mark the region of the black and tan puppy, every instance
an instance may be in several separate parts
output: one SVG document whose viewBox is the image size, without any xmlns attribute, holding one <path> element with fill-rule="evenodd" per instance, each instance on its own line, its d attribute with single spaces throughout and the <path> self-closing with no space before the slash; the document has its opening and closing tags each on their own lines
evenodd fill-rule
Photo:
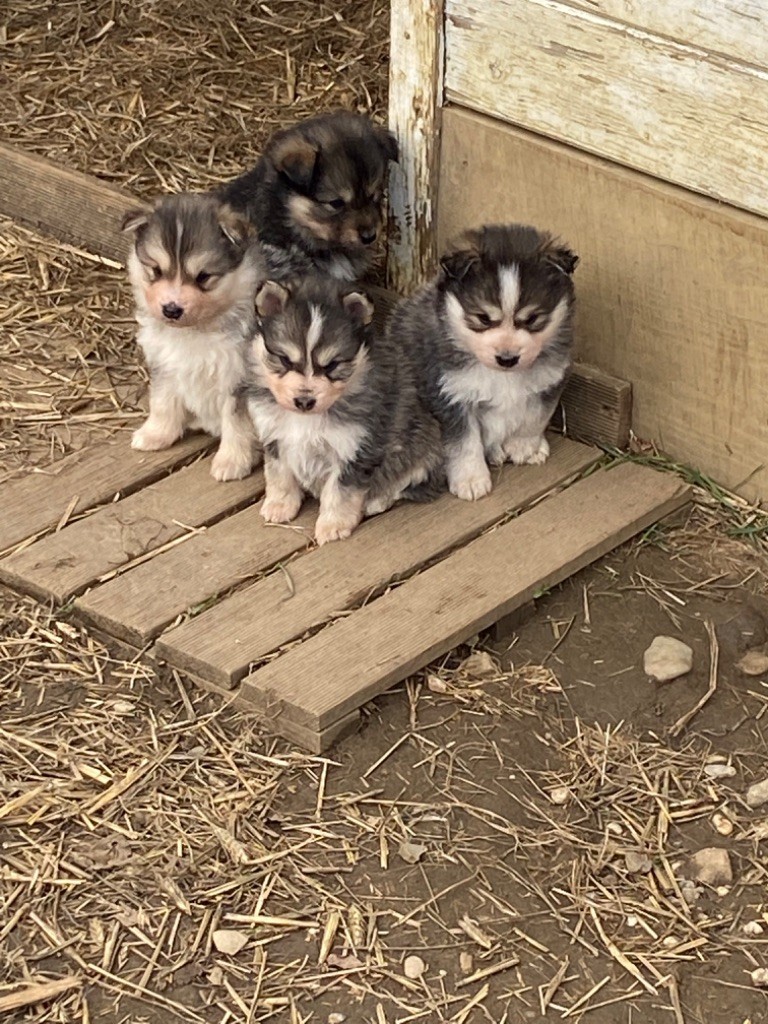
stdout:
<svg viewBox="0 0 768 1024">
<path fill-rule="evenodd" d="M 419 361 L 420 385 L 424 401 L 442 425 L 449 489 L 458 497 L 472 501 L 489 493 L 492 486 L 489 465 L 543 463 L 550 451 L 544 434 L 570 371 L 574 293 L 572 275 L 579 258 L 549 235 L 526 225 L 488 226 L 464 234 L 444 257 L 436 280 L 397 308 L 390 325 L 391 342 L 409 349 Z"/>
<path fill-rule="evenodd" d="M 397 159 L 398 151 L 395 137 L 363 115 L 343 111 L 314 117 L 273 135 L 254 168 L 218 190 L 222 199 L 236 210 L 245 213 L 256 226 L 273 279 L 286 280 L 313 271 L 347 281 L 358 280 L 369 267 L 382 224 L 382 207 L 389 162 Z"/>
<path fill-rule="evenodd" d="M 408 355 L 374 332 L 372 303 L 365 294 L 326 278 L 307 278 L 293 291 L 276 282 L 267 282 L 257 294 L 256 305 L 261 319 L 249 355 L 248 407 L 265 450 L 266 493 L 260 514 L 269 522 L 289 522 L 299 513 L 305 492 L 319 498 L 320 508 L 315 534 L 318 544 L 348 537 L 364 517 L 382 512 L 400 499 L 426 500 L 438 493 L 443 482 L 440 427 L 419 401 L 413 366 Z"/>
</svg>

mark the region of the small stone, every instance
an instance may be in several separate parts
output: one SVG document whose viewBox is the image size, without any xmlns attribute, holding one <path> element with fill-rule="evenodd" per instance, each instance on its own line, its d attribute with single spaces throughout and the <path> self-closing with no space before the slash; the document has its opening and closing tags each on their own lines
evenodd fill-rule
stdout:
<svg viewBox="0 0 768 1024">
<path fill-rule="evenodd" d="M 764 928 L 762 924 L 755 920 L 744 923 L 741 930 L 743 934 L 748 937 L 757 937 L 764 934 Z"/>
<path fill-rule="evenodd" d="M 405 977 L 411 980 L 417 980 L 426 972 L 426 964 L 418 955 L 411 955 L 405 958 L 403 970 Z"/>
<path fill-rule="evenodd" d="M 550 791 L 549 798 L 552 803 L 559 806 L 564 805 L 569 800 L 571 793 L 570 789 L 564 786 L 562 787 L 557 787 Z"/>
<path fill-rule="evenodd" d="M 344 1024 L 346 1018 L 345 1014 L 338 1012 L 333 1012 L 329 1014 L 327 1020 L 327 1024 Z"/>
<path fill-rule="evenodd" d="M 699 851 L 689 859 L 688 870 L 693 879 L 714 888 L 732 883 L 733 875 L 728 851 L 721 848 L 706 848 Z"/>
<path fill-rule="evenodd" d="M 427 678 L 427 687 L 431 692 L 445 694 L 448 690 L 448 684 L 437 676 L 433 675 L 429 675 Z"/>
<path fill-rule="evenodd" d="M 652 861 L 647 855 L 632 851 L 625 854 L 625 862 L 626 870 L 631 874 L 646 874 L 650 872 L 652 868 Z"/>
<path fill-rule="evenodd" d="M 743 674 L 747 676 L 754 677 L 764 675 L 768 670 L 768 655 L 758 650 L 748 650 L 736 664 L 736 668 Z"/>
<path fill-rule="evenodd" d="M 133 702 L 121 699 L 117 699 L 109 707 L 110 710 L 116 714 L 122 715 L 134 713 L 135 709 L 135 706 Z"/>
<path fill-rule="evenodd" d="M 731 891 L 729 886 L 723 885 L 717 887 L 715 891 L 718 896 L 723 897 L 727 896 Z"/>
<path fill-rule="evenodd" d="M 662 946 L 669 949 L 674 947 L 678 945 L 680 941 L 677 937 L 673 935 L 665 936 L 662 942 Z"/>
<path fill-rule="evenodd" d="M 734 830 L 734 824 L 726 815 L 721 812 L 715 812 L 712 817 L 711 821 L 713 826 L 718 833 L 723 836 L 728 836 L 732 834 Z"/>
<path fill-rule="evenodd" d="M 500 668 L 489 653 L 482 651 L 475 651 L 462 662 L 459 667 L 459 671 L 463 674 L 475 679 L 494 678 L 500 675 Z"/>
<path fill-rule="evenodd" d="M 210 984 L 216 987 L 223 985 L 224 975 L 223 969 L 219 965 L 215 965 L 208 974 L 207 977 Z"/>
<path fill-rule="evenodd" d="M 246 934 L 233 930 L 221 929 L 213 932 L 212 938 L 213 944 L 219 952 L 229 955 L 236 955 L 247 943 L 250 940 Z"/>
<path fill-rule="evenodd" d="M 627 927 L 632 928 L 637 927 L 638 923 L 638 918 L 635 914 L 631 914 L 627 916 L 626 921 Z"/>
<path fill-rule="evenodd" d="M 747 804 L 751 808 L 757 808 L 768 802 L 768 779 L 750 785 L 747 790 L 745 796 Z"/>
<path fill-rule="evenodd" d="M 698 901 L 703 891 L 691 880 L 687 879 L 683 879 L 680 883 L 680 892 L 687 906 L 692 906 Z"/>
<path fill-rule="evenodd" d="M 756 969 L 751 972 L 751 979 L 753 986 L 760 988 L 768 988 L 768 968 L 762 967 Z"/>
<path fill-rule="evenodd" d="M 687 673 L 691 670 L 693 662 L 693 651 L 689 646 L 676 638 L 665 636 L 656 636 L 644 654 L 644 670 L 646 674 L 657 682 L 666 682 L 671 681 Z"/>
<path fill-rule="evenodd" d="M 726 764 L 714 763 L 705 765 L 704 772 L 710 779 L 718 779 L 732 777 L 736 775 L 736 768 L 732 765 Z"/>
<path fill-rule="evenodd" d="M 609 822 L 606 826 L 606 831 L 613 835 L 619 836 L 623 835 L 623 829 L 621 825 L 617 822 Z"/>
<path fill-rule="evenodd" d="M 473 972 L 474 960 L 472 954 L 466 951 L 462 951 L 459 955 L 459 961 L 460 969 L 463 974 L 469 974 Z"/>
<path fill-rule="evenodd" d="M 407 863 L 413 865 L 420 861 L 427 851 L 427 847 L 421 844 L 407 842 L 403 842 L 399 848 L 398 853 L 401 859 Z"/>
</svg>

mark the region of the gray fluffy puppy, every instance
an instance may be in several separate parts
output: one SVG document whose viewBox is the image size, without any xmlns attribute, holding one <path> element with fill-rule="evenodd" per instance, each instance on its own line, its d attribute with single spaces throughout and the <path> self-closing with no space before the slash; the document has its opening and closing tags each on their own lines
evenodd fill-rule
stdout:
<svg viewBox="0 0 768 1024">
<path fill-rule="evenodd" d="M 571 366 L 573 287 L 571 276 L 579 258 L 548 235 L 526 225 L 490 226 L 465 233 L 441 259 L 440 273 L 432 283 L 397 308 L 390 324 L 390 339 L 418 360 L 421 396 L 441 424 L 449 489 L 458 497 L 472 501 L 489 493 L 492 487 L 490 467 L 507 461 L 519 464 L 544 462 L 550 451 L 544 433 L 565 384 Z"/>
<path fill-rule="evenodd" d="M 442 488 L 442 449 L 439 426 L 418 397 L 412 360 L 386 337 L 377 335 L 373 326 L 373 305 L 366 294 L 327 278 L 308 278 L 293 289 L 273 281 L 266 282 L 257 294 L 256 304 L 260 319 L 258 330 L 250 345 L 247 395 L 248 407 L 265 450 L 266 495 L 260 513 L 269 522 L 289 522 L 298 514 L 306 492 L 320 499 L 315 535 L 318 544 L 348 537 L 364 517 L 382 512 L 400 499 L 427 500 Z"/>
</svg>

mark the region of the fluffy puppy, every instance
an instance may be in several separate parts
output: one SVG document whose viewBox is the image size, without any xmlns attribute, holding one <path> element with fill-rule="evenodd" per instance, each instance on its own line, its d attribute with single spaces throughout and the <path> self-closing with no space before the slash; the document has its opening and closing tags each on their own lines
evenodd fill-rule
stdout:
<svg viewBox="0 0 768 1024">
<path fill-rule="evenodd" d="M 395 342 L 412 351 L 419 364 L 420 389 L 426 404 L 441 423 L 449 489 L 458 497 L 472 501 L 489 493 L 492 487 L 490 467 L 507 461 L 519 464 L 544 462 L 550 452 L 544 433 L 566 381 L 571 365 L 573 290 L 572 274 L 579 258 L 548 235 L 526 225 L 487 226 L 463 235 L 442 258 L 437 279 L 415 296 L 401 303 L 391 320 L 390 333 Z"/>
<path fill-rule="evenodd" d="M 365 515 L 379 514 L 400 499 L 426 500 L 439 491 L 442 480 L 442 449 L 439 426 L 419 400 L 411 358 L 383 337 L 376 337 L 372 326 L 373 306 L 367 295 L 328 279 L 309 278 L 292 291 L 277 282 L 265 282 L 255 299 L 261 321 L 251 345 L 247 391 L 248 406 L 265 449 L 266 495 L 260 512 L 267 522 L 282 523 L 296 518 L 306 491 L 320 500 L 315 536 L 318 545 L 349 536 Z"/>
<path fill-rule="evenodd" d="M 313 271 L 347 281 L 357 281 L 369 267 L 382 224 L 382 206 L 389 161 L 397 160 L 398 148 L 393 135 L 364 116 L 344 111 L 314 117 L 273 135 L 254 168 L 220 189 L 221 199 L 249 217 L 258 230 L 273 279 L 285 280 Z"/>
<path fill-rule="evenodd" d="M 162 197 L 151 211 L 137 210 L 124 217 L 123 230 L 134 236 L 127 267 L 134 292 L 139 329 L 137 339 L 144 353 L 150 373 L 149 417 L 133 435 L 132 448 L 148 451 L 168 448 L 188 429 L 201 429 L 222 440 L 212 463 L 212 476 L 221 481 L 243 478 L 251 471 L 256 457 L 255 434 L 243 402 L 234 393 L 244 380 L 246 343 L 255 326 L 254 298 L 259 282 L 265 278 L 264 263 L 250 222 L 215 198 L 197 193 Z"/>
</svg>

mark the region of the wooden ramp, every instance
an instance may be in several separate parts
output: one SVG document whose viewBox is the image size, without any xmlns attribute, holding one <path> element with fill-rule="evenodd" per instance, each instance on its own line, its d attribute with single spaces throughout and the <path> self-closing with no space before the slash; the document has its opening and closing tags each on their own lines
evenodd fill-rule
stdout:
<svg viewBox="0 0 768 1024">
<path fill-rule="evenodd" d="M 599 450 L 558 436 L 552 437 L 552 456 L 543 467 L 504 467 L 490 496 L 473 504 L 446 496 L 430 504 L 401 506 L 368 521 L 349 540 L 316 549 L 311 540 L 316 508 L 310 503 L 291 527 L 265 526 L 257 510 L 264 479 L 258 471 L 245 481 L 221 484 L 210 478 L 210 444 L 194 437 L 164 453 L 148 455 L 130 451 L 127 434 L 104 446 L 64 459 L 47 472 L 31 475 L 4 486 L 0 507 L 0 579 L 15 590 L 58 604 L 73 602 L 76 615 L 88 625 L 187 674 L 205 686 L 238 694 L 269 717 L 276 732 L 319 752 L 354 725 L 365 702 L 592 561 L 687 501 L 688 489 L 676 478 L 628 462 L 598 469 Z"/>
</svg>

